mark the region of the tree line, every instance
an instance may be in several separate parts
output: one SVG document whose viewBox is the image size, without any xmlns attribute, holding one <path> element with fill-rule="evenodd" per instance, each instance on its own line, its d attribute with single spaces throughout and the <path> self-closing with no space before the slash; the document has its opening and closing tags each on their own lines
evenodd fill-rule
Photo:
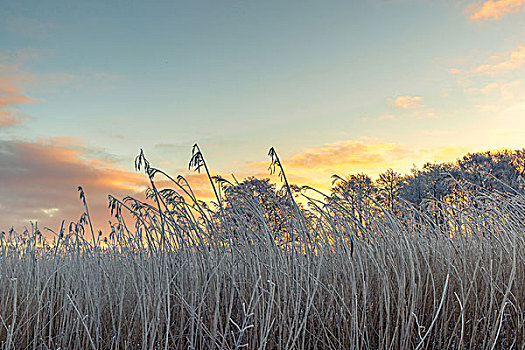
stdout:
<svg viewBox="0 0 525 350">
<path fill-rule="evenodd" d="M 453 162 L 427 163 L 420 168 L 414 166 L 408 174 L 403 175 L 390 168 L 383 172 L 375 179 L 364 173 L 351 174 L 344 176 L 334 175 L 330 194 L 323 194 L 323 200 L 315 200 L 303 191 L 312 188 L 290 185 L 290 191 L 283 188 L 279 190 L 269 179 L 248 178 L 241 182 L 231 183 L 224 189 L 223 203 L 226 215 L 233 220 L 243 220 L 244 230 L 247 221 L 260 229 L 264 226 L 277 234 L 282 234 L 294 219 L 293 210 L 294 206 L 300 209 L 306 217 L 312 214 L 312 210 L 307 210 L 306 206 L 322 208 L 323 214 L 351 218 L 352 231 L 365 231 L 377 215 L 392 215 L 404 222 L 416 220 L 412 217 L 409 221 L 406 214 L 408 209 L 422 213 L 438 226 L 449 225 L 449 217 L 458 217 L 457 213 L 468 207 L 482 210 L 487 202 L 487 194 L 512 196 L 524 194 L 525 149 L 470 153 Z M 307 204 L 289 197 L 290 192 L 297 198 L 301 196 L 308 198 Z"/>
</svg>

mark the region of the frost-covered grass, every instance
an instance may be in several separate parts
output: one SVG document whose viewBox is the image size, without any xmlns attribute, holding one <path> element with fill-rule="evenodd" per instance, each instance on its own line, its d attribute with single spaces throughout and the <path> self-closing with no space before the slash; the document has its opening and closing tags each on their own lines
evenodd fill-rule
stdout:
<svg viewBox="0 0 525 350">
<path fill-rule="evenodd" d="M 489 193 L 468 188 L 445 201 L 429 203 L 422 210 L 400 200 L 386 210 L 372 198 L 351 199 L 342 195 L 313 200 L 311 188 L 299 192 L 287 183 L 283 173 L 284 188 L 280 196 L 266 197 L 220 178 L 213 179 L 218 198 L 216 207 L 211 209 L 195 198 L 183 178 L 171 179 L 173 189 L 158 190 L 155 180 L 167 174 L 151 167 L 141 155 L 136 165 L 152 179 L 148 202 L 110 197 L 110 207 L 116 218 L 111 232 L 100 237 L 91 229 L 88 213 L 79 221 L 46 238 L 35 228 L 25 233 L 4 233 L 0 240 L 0 339 L 4 348 L 67 349 L 120 349 L 133 348 L 156 349 L 334 349 L 367 348 L 373 349 L 520 348 L 525 344 L 525 224 L 525 197 L 518 194 Z M 196 148 L 192 164 L 208 171 L 202 155 Z M 271 157 L 274 170 L 283 171 L 276 153 Z M 310 199 L 309 205 L 298 206 L 294 195 L 304 194 L 303 203 Z M 222 194 L 231 193 L 228 201 Z"/>
</svg>

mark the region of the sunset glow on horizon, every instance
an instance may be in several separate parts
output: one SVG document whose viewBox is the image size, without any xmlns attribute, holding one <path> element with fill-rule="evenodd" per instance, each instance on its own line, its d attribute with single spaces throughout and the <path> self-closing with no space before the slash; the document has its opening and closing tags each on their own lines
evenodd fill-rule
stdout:
<svg viewBox="0 0 525 350">
<path fill-rule="evenodd" d="M 450 162 L 470 152 L 525 148 L 525 0 L 453 0 L 279 1 L 160 1 L 153 4 L 142 1 L 102 1 L 65 3 L 53 1 L 4 1 L 0 8 L 0 232 L 14 226 L 19 232 L 32 221 L 57 230 L 62 220 L 76 221 L 82 211 L 76 187 L 83 186 L 98 229 L 108 231 L 107 194 L 119 197 L 142 194 L 147 185 L 147 177 L 134 169 L 134 158 L 142 148 L 152 165 L 176 177 L 179 173 L 187 177 L 200 197 L 212 198 L 207 177 L 187 170 L 193 144 L 198 143 L 214 175 L 234 176 L 239 180 L 249 176 L 268 177 L 278 183 L 278 177 L 268 175 L 268 148 L 276 148 L 291 182 L 329 190 L 332 176 L 365 173 L 374 178 L 389 167 L 403 174 L 427 162 Z"/>
</svg>

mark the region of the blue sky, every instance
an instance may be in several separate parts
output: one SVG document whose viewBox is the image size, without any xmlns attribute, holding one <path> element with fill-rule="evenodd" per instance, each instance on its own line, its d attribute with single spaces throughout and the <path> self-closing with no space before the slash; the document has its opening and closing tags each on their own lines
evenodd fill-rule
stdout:
<svg viewBox="0 0 525 350">
<path fill-rule="evenodd" d="M 152 160 L 172 172 L 184 172 L 192 143 L 199 141 L 215 172 L 243 174 L 264 174 L 267 148 L 275 146 L 284 160 L 288 160 L 291 179 L 329 186 L 330 174 L 364 171 L 374 175 L 391 166 L 402 172 L 425 161 L 453 160 L 465 152 L 506 147 L 521 149 L 525 135 L 525 81 L 525 0 L 362 1 L 231 1 L 90 1 L 4 1 L 0 6 L 0 113 L 0 139 L 3 143 L 4 164 L 10 164 L 18 151 L 26 155 L 20 167 L 56 191 L 46 196 L 68 196 L 68 188 L 42 176 L 30 157 L 54 151 L 72 157 L 58 162 L 78 162 L 102 172 L 117 169 L 124 178 L 133 177 L 133 158 L 142 147 Z M 0 180 L 8 184 L 3 191 L 10 196 L 18 196 L 26 211 L 17 216 L 0 215 L 0 229 L 13 220 L 39 219 L 50 222 L 73 214 L 75 204 L 60 203 L 48 209 L 24 199 L 19 181 L 13 182 L 13 170 L 0 164 Z M 104 192 L 113 188 L 91 185 L 95 203 L 104 202 Z M 113 185 L 120 194 L 134 187 Z M 72 174 L 70 179 L 85 180 L 80 174 Z M 0 202 L 0 209 L 11 206 L 8 202 Z"/>
</svg>

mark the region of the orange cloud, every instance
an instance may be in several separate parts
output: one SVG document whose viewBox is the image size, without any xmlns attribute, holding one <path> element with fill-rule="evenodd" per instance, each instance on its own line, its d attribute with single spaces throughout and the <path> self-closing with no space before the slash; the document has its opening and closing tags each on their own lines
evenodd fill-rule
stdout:
<svg viewBox="0 0 525 350">
<path fill-rule="evenodd" d="M 346 141 L 342 142 L 328 144 L 305 150 L 303 153 L 293 156 L 286 160 L 287 166 L 291 168 L 305 168 L 314 169 L 319 167 L 324 168 L 347 166 L 350 168 L 372 169 L 377 165 L 383 163 L 388 159 L 396 159 L 408 155 L 410 151 L 394 144 L 388 143 L 373 143 L 369 144 L 359 141 Z"/>
<path fill-rule="evenodd" d="M 417 96 L 399 96 L 393 103 L 395 107 L 403 109 L 414 109 L 422 107 L 421 103 L 419 102 L 423 101 L 423 97 Z"/>
<path fill-rule="evenodd" d="M 81 203 L 78 199 L 77 186 L 83 186 L 95 226 L 107 232 L 107 221 L 110 217 L 107 208 L 107 194 L 111 193 L 117 197 L 121 197 L 141 191 L 146 185 L 145 175 L 118 169 L 113 161 L 92 156 L 87 148 L 83 148 L 74 141 L 69 143 L 55 139 L 41 142 L 31 142 L 12 140 L 0 140 L 0 211 L 0 231 L 13 226 L 18 230 L 29 225 L 29 220 L 37 221 L 40 227 L 48 226 L 56 230 L 62 219 L 68 222 L 77 220 L 82 211 Z"/>
<path fill-rule="evenodd" d="M 331 175 L 336 174 L 343 176 L 358 173 L 365 173 L 374 178 L 387 169 L 392 168 L 401 173 L 408 173 L 414 164 L 421 166 L 427 162 L 436 162 L 453 161 L 467 152 L 476 150 L 462 146 L 451 146 L 431 148 L 416 148 L 409 145 L 384 142 L 376 140 L 349 140 L 335 143 L 326 144 L 311 148 L 286 158 L 281 158 L 288 180 L 299 185 L 310 185 L 318 189 L 326 191 L 331 187 Z M 252 168 L 256 168 L 260 170 L 258 177 L 265 177 L 263 171 L 268 166 L 269 162 L 251 163 Z M 278 182 L 279 178 L 273 179 Z"/>
<path fill-rule="evenodd" d="M 519 12 L 525 4 L 525 0 L 488 0 L 480 4 L 474 4 L 470 6 L 467 10 L 470 16 L 470 20 L 475 21 L 479 21 L 489 19 L 498 19 L 502 17 L 507 14 Z"/>
<path fill-rule="evenodd" d="M 0 77 L 0 129 L 17 125 L 24 119 L 24 117 L 11 107 L 22 104 L 36 101 L 22 93 L 21 90 L 14 86 L 13 82 L 5 78 Z"/>
<path fill-rule="evenodd" d="M 288 180 L 292 183 L 300 185 L 309 185 L 322 190 L 330 189 L 331 182 L 331 175 L 335 174 L 344 175 L 363 172 L 375 176 L 391 167 L 397 169 L 408 171 L 413 160 L 417 153 L 408 147 L 396 144 L 368 140 L 361 141 L 350 140 L 322 145 L 302 151 L 302 152 L 286 158 L 281 158 Z M 257 168 L 263 175 L 270 161 L 251 163 L 252 168 Z M 406 162 L 409 166 L 403 167 Z M 276 176 L 275 181 L 280 181 Z"/>
<path fill-rule="evenodd" d="M 494 76 L 517 70 L 525 66 L 525 46 L 519 44 L 516 48 L 506 53 L 495 55 L 489 58 L 487 63 L 480 65 L 473 69 L 463 71 L 453 67 L 449 72 L 452 74 L 480 74 Z"/>
</svg>

